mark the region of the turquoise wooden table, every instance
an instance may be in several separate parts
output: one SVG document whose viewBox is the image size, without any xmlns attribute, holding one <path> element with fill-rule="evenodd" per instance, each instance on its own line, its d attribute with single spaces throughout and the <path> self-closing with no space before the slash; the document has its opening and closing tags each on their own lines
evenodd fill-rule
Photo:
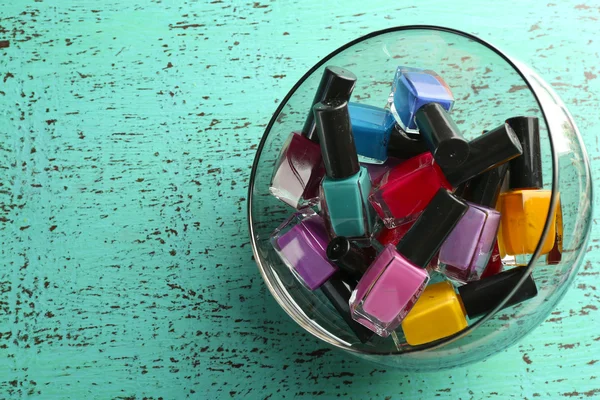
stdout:
<svg viewBox="0 0 600 400">
<path fill-rule="evenodd" d="M 481 363 L 450 371 L 407 375 L 369 365 L 334 350 L 299 329 L 269 295 L 253 262 L 246 226 L 246 193 L 251 165 L 259 139 L 278 102 L 309 67 L 337 47 L 372 30 L 409 23 L 444 25 L 473 33 L 489 40 L 535 68 L 564 99 L 585 137 L 594 173 L 600 174 L 599 141 L 600 43 L 597 35 L 600 3 L 588 0 L 544 2 L 511 0 L 493 8 L 479 1 L 422 0 L 415 4 L 379 0 L 331 2 L 324 9 L 319 1 L 274 2 L 184 1 L 71 1 L 27 0 L 0 2 L 0 205 L 2 268 L 0 272 L 0 398 L 164 398 L 397 398 L 591 398 L 600 396 L 599 227 L 594 224 L 586 260 L 565 299 L 546 322 L 516 346 Z"/>
</svg>

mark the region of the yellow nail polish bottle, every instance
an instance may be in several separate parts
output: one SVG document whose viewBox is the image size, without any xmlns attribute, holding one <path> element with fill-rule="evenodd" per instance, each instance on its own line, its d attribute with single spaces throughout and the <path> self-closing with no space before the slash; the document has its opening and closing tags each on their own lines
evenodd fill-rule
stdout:
<svg viewBox="0 0 600 400">
<path fill-rule="evenodd" d="M 544 228 L 550 205 L 551 190 L 521 189 L 501 194 L 501 214 L 503 250 L 509 255 L 533 254 L 540 239 Z M 542 248 L 541 254 L 548 254 L 553 247 L 555 240 L 556 212 L 551 217 L 551 227 Z"/>
<path fill-rule="evenodd" d="M 543 188 L 539 128 L 539 120 L 534 117 L 515 117 L 506 121 L 512 127 L 520 141 L 523 149 L 523 155 L 510 161 L 510 170 L 509 191 L 501 194 L 499 201 L 499 207 L 501 214 L 501 227 L 499 237 L 499 246 L 506 255 L 525 255 L 532 254 L 540 241 L 550 207 L 551 191 Z M 556 233 L 556 213 L 553 213 L 550 220 L 551 228 L 542 246 L 541 254 L 548 254 L 554 246 Z"/>
<path fill-rule="evenodd" d="M 426 288 L 414 306 L 402 322 L 402 327 L 407 343 L 414 346 L 431 342 L 455 334 L 468 326 L 468 319 L 474 319 L 492 310 L 515 286 L 523 275 L 526 269 L 514 268 L 486 278 L 463 285 L 455 289 L 451 282 L 445 281 L 430 285 Z M 537 288 L 531 276 L 529 276 L 520 288 L 504 306 L 508 307 L 537 296 Z"/>
<path fill-rule="evenodd" d="M 456 294 L 453 285 L 447 281 L 439 282 L 428 286 L 402 323 L 402 327 L 405 334 L 406 340 L 410 345 L 417 345 L 427 343 L 453 334 L 465 328 L 468 324 L 465 316 L 466 314 L 462 302 Z"/>
</svg>

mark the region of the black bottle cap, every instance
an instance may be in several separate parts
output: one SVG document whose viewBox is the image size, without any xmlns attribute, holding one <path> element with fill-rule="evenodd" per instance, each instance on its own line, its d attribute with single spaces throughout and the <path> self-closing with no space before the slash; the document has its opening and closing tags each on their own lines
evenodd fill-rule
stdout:
<svg viewBox="0 0 600 400">
<path fill-rule="evenodd" d="M 397 124 L 396 124 L 390 135 L 387 151 L 388 156 L 390 156 L 402 159 L 408 159 L 424 152 L 429 151 L 425 142 L 421 140 L 422 136 L 419 134 L 415 135 L 411 135 L 406 132 Z"/>
<path fill-rule="evenodd" d="M 514 131 L 520 142 L 523 152 L 522 156 L 510 161 L 510 172 L 509 185 L 511 189 L 534 188 L 541 189 L 543 186 L 542 165 L 539 126 L 539 120 L 535 117 L 515 117 L 507 120 L 506 122 Z"/>
<path fill-rule="evenodd" d="M 396 247 L 399 253 L 416 265 L 425 268 L 439 249 L 446 238 L 460 219 L 468 209 L 468 205 L 449 192 L 445 188 L 440 188 L 436 194 L 419 217 L 401 240 Z"/>
<path fill-rule="evenodd" d="M 346 237 L 338 236 L 331 240 L 328 245 L 326 252 L 328 259 L 337 265 L 341 270 L 354 277 L 360 279 L 368 267 L 370 263 L 368 259 L 358 246 L 353 245 Z"/>
<path fill-rule="evenodd" d="M 459 129 L 453 120 L 441 105 L 437 103 L 428 103 L 416 112 L 415 119 L 420 133 L 438 165 L 451 168 L 457 168 L 466 161 L 470 151 L 469 143 L 462 135 Z"/>
<path fill-rule="evenodd" d="M 489 131 L 482 135 L 470 141 L 469 145 L 470 149 L 469 155 L 466 161 L 460 166 L 456 168 L 448 168 L 441 165 L 440 166 L 449 183 L 455 187 L 480 174 L 507 162 L 522 154 L 522 149 L 517 136 L 510 126 L 505 123 L 498 127 Z"/>
<path fill-rule="evenodd" d="M 469 184 L 469 192 L 467 197 L 464 198 L 473 203 L 494 209 L 503 184 L 506 173 L 508 170 L 509 163 L 505 163 L 478 176 L 472 179 Z"/>
<path fill-rule="evenodd" d="M 480 280 L 471 282 L 457 288 L 467 315 L 472 319 L 487 313 L 498 305 L 516 285 L 526 271 L 526 267 L 517 267 Z M 537 295 L 537 289 L 534 281 L 532 277 L 528 276 L 523 284 L 504 306 L 504 308 L 508 307 L 532 298 Z"/>
<path fill-rule="evenodd" d="M 305 136 L 312 141 L 317 143 L 319 139 L 316 130 L 313 111 L 312 109 L 315 104 L 330 99 L 339 98 L 348 101 L 356 84 L 357 77 L 351 72 L 343 68 L 332 66 L 327 66 L 324 71 L 312 103 L 301 134 Z"/>
<path fill-rule="evenodd" d="M 458 197 L 461 198 L 469 200 L 470 186 L 470 181 L 461 184 L 457 187 L 454 189 L 453 194 Z"/>
<path fill-rule="evenodd" d="M 320 287 L 321 290 L 344 320 L 352 330 L 357 337 L 362 343 L 366 343 L 373 337 L 374 333 L 362 325 L 352 319 L 349 303 L 351 295 L 351 291 L 337 274 L 335 274 Z"/>
<path fill-rule="evenodd" d="M 333 99 L 315 104 L 313 108 L 317 130 L 319 137 L 324 164 L 327 176 L 333 179 L 340 179 L 347 178 L 357 173 L 360 168 L 353 136 L 351 124 L 348 109 L 347 101 L 339 99 Z"/>
</svg>

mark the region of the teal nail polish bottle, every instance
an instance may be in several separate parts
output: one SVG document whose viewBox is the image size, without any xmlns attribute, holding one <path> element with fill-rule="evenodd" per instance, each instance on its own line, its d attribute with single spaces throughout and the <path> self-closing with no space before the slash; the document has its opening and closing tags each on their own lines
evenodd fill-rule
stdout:
<svg viewBox="0 0 600 400">
<path fill-rule="evenodd" d="M 343 100 L 336 99 L 316 104 L 313 109 L 326 172 L 326 176 L 321 185 L 321 201 L 322 209 L 329 217 L 332 232 L 335 236 L 362 237 L 370 235 L 372 221 L 374 214 L 368 201 L 371 184 L 367 170 L 359 165 L 348 109 L 348 103 Z"/>
</svg>

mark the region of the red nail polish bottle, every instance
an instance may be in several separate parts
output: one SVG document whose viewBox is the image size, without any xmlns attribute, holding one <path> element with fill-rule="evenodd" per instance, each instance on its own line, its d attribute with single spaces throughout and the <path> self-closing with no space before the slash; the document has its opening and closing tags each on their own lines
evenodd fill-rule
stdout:
<svg viewBox="0 0 600 400">
<path fill-rule="evenodd" d="M 405 161 L 393 169 L 384 174 L 379 185 L 370 196 L 369 200 L 387 228 L 394 228 L 402 224 L 416 219 L 441 187 L 451 190 L 452 186 L 448 182 L 441 170 L 434 162 L 430 152 L 426 152 Z"/>
<path fill-rule="evenodd" d="M 411 222 L 401 225 L 395 228 L 391 228 L 383 227 L 377 234 L 375 238 L 381 245 L 385 246 L 389 244 L 396 246 L 402 238 L 408 231 L 413 224 L 415 222 L 411 220 Z"/>
</svg>

